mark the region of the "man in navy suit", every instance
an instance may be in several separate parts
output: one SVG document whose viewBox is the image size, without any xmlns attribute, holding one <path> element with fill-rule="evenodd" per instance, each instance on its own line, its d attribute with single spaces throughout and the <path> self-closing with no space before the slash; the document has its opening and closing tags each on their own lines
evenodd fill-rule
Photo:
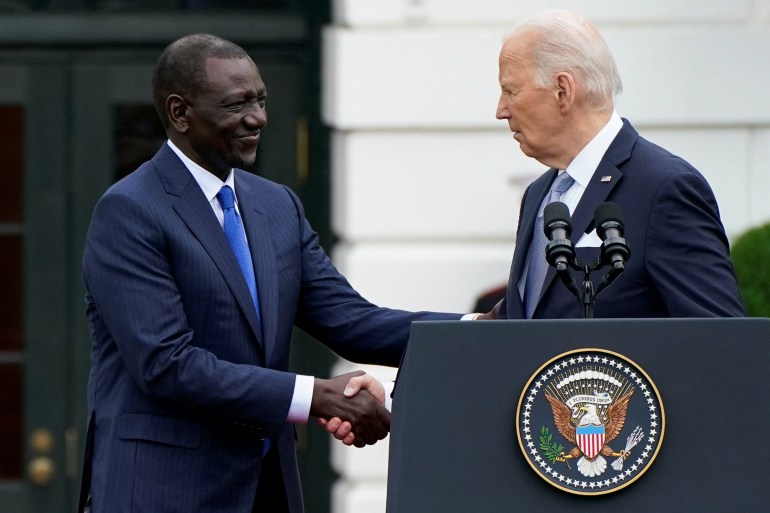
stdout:
<svg viewBox="0 0 770 513">
<path fill-rule="evenodd" d="M 514 256 L 506 295 L 491 314 L 500 318 L 573 318 L 582 316 L 582 305 L 555 276 L 554 268 L 537 267 L 545 260 L 544 247 L 532 241 L 543 225 L 536 222 L 544 204 L 557 198 L 568 206 L 572 217 L 572 242 L 581 261 L 590 262 L 598 257 L 600 242 L 593 219 L 597 206 L 611 200 L 621 208 L 625 223 L 625 238 L 632 254 L 623 274 L 595 300 L 595 317 L 707 317 L 744 316 L 744 310 L 729 256 L 729 247 L 713 193 L 703 176 L 687 162 L 639 136 L 629 122 L 620 118 L 614 109 L 614 98 L 621 90 L 621 82 L 610 50 L 596 28 L 584 17 L 565 11 L 552 11 L 528 18 L 506 38 L 499 56 L 499 77 L 501 92 L 496 117 L 506 121 L 524 153 L 550 168 L 526 189 L 521 206 Z M 591 275 L 597 282 L 607 268 Z M 566 184 L 566 191 L 556 190 L 561 182 Z"/>
<path fill-rule="evenodd" d="M 160 56 L 153 78 L 154 101 L 169 139 L 152 159 L 105 192 L 95 209 L 87 237 L 83 266 L 87 308 L 92 334 L 91 369 L 88 390 L 89 431 L 80 508 L 98 513 L 163 512 L 301 512 L 303 508 L 294 447 L 294 422 L 306 422 L 311 415 L 321 419 L 340 418 L 352 425 L 356 445 L 373 443 L 387 435 L 390 414 L 367 391 L 346 399 L 342 393 L 350 375 L 324 380 L 288 372 L 291 333 L 295 324 L 348 360 L 398 366 L 413 320 L 459 319 L 460 315 L 405 312 L 377 307 L 363 299 L 333 267 L 305 217 L 299 199 L 287 188 L 241 170 L 253 164 L 262 129 L 266 126 L 266 88 L 254 63 L 239 46 L 214 36 L 199 33 L 173 42 Z"/>
</svg>

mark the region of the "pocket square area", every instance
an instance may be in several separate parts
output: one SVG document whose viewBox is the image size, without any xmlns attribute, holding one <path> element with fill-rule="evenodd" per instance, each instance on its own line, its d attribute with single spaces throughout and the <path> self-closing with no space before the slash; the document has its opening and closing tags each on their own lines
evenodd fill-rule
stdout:
<svg viewBox="0 0 770 513">
<path fill-rule="evenodd" d="M 602 241 L 597 234 L 595 229 L 591 232 L 583 235 L 578 241 L 575 246 L 576 248 L 581 247 L 601 247 Z"/>
</svg>

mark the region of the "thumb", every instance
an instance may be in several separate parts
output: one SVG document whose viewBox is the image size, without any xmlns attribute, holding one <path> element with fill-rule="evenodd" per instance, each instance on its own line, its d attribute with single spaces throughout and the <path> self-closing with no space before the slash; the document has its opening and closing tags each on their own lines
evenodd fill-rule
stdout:
<svg viewBox="0 0 770 513">
<path fill-rule="evenodd" d="M 356 395 L 360 391 L 362 387 L 362 380 L 358 377 L 354 377 L 350 379 L 343 392 L 346 397 L 352 397 Z"/>
</svg>

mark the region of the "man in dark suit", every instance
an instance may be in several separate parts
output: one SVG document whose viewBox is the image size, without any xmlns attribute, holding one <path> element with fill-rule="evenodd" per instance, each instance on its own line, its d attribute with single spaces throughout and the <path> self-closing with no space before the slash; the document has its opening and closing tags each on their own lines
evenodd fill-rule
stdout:
<svg viewBox="0 0 770 513">
<path fill-rule="evenodd" d="M 614 96 L 621 91 L 621 82 L 610 50 L 596 28 L 584 17 L 565 11 L 552 11 L 527 19 L 506 38 L 499 56 L 499 77 L 501 92 L 496 118 L 506 120 L 523 152 L 550 168 L 527 188 L 522 201 L 514 255 L 506 296 L 492 313 L 501 318 L 581 318 L 582 305 L 555 276 L 555 270 L 544 264 L 544 245 L 536 239 L 542 231 L 542 209 L 548 202 L 559 200 L 568 205 L 572 218 L 572 240 L 580 260 L 589 263 L 599 255 L 600 240 L 593 222 L 596 207 L 609 200 L 620 206 L 625 222 L 625 237 L 632 253 L 623 274 L 595 300 L 595 317 L 692 317 L 743 316 L 744 311 L 729 256 L 729 249 L 714 195 L 703 176 L 687 162 L 640 137 L 627 120 L 622 120 L 614 110 Z M 597 282 L 607 268 L 591 275 Z"/>
<path fill-rule="evenodd" d="M 107 191 L 96 207 L 87 237 L 82 270 L 92 337 L 91 368 L 88 390 L 89 430 L 81 506 L 96 513 L 147 512 L 301 512 L 303 508 L 295 455 L 293 422 L 306 422 L 309 416 L 344 419 L 352 426 L 356 445 L 373 443 L 387 435 L 390 415 L 374 397 L 364 392 L 346 399 L 342 393 L 350 375 L 324 380 L 288 372 L 291 331 L 296 324 L 348 360 L 398 366 L 413 320 L 459 319 L 460 315 L 407 312 L 380 308 L 364 300 L 333 267 L 306 219 L 297 197 L 287 188 L 241 170 L 253 164 L 262 130 L 266 124 L 266 89 L 255 64 L 240 47 L 214 36 L 199 33 L 173 42 L 160 56 L 153 78 L 154 100 L 169 139 L 153 158 Z"/>
</svg>

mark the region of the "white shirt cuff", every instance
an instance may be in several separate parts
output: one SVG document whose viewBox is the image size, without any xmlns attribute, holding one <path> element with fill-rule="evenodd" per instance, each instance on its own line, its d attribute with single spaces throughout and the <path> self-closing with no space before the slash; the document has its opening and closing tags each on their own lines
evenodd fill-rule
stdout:
<svg viewBox="0 0 770 513">
<path fill-rule="evenodd" d="M 287 422 L 300 423 L 307 423 L 309 417 L 314 385 L 314 376 L 298 375 L 296 377 L 293 395 L 287 418 Z"/>
<path fill-rule="evenodd" d="M 473 320 L 479 315 L 481 314 L 477 313 L 470 313 L 462 316 L 460 320 L 462 321 Z"/>
<path fill-rule="evenodd" d="M 385 401 L 384 405 L 387 410 L 392 412 L 392 402 L 393 400 L 392 395 L 395 385 L 395 381 L 386 382 L 382 383 L 385 391 Z"/>
</svg>

